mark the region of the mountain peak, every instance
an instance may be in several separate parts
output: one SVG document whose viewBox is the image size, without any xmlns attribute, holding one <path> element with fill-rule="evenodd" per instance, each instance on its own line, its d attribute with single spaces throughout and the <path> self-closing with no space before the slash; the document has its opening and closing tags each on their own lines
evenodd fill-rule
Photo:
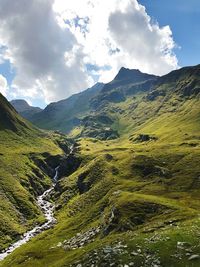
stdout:
<svg viewBox="0 0 200 267">
<path fill-rule="evenodd" d="M 18 112 L 22 112 L 30 108 L 30 106 L 25 100 L 21 99 L 18 99 L 14 100 L 10 101 L 10 102 Z"/>
<path fill-rule="evenodd" d="M 109 83 L 105 84 L 102 90 L 103 93 L 110 91 L 115 88 L 119 87 L 120 86 L 124 86 L 130 84 L 137 84 L 149 81 L 151 81 L 155 80 L 159 77 L 151 74 L 142 73 L 140 70 L 136 69 L 130 69 L 123 67 L 119 70 L 119 71 L 117 75 L 115 76 L 114 80 Z"/>
<path fill-rule="evenodd" d="M 127 76 L 129 79 L 129 76 L 133 76 L 131 75 L 136 74 L 142 73 L 137 69 L 131 69 L 123 67 L 122 66 L 118 73 L 115 77 L 114 79 L 117 80 L 127 79 Z"/>
<path fill-rule="evenodd" d="M 116 75 L 114 79 L 115 81 L 130 80 L 132 82 L 141 82 L 147 80 L 156 78 L 157 76 L 149 74 L 144 73 L 137 69 L 131 69 L 123 67 L 119 70 L 119 71 L 117 75 Z"/>
<path fill-rule="evenodd" d="M 34 107 L 29 105 L 25 100 L 21 99 L 18 99 L 10 101 L 11 104 L 21 116 L 27 119 L 30 119 L 30 115 L 31 116 L 34 114 L 38 113 L 43 110 L 42 109 L 38 107 Z"/>
<path fill-rule="evenodd" d="M 28 102 L 23 99 L 17 99 L 10 101 L 10 102 L 15 109 L 19 112 L 23 112 L 25 111 L 34 109 L 35 110 L 39 111 L 43 110 L 41 108 L 32 106 L 28 104 Z"/>
</svg>

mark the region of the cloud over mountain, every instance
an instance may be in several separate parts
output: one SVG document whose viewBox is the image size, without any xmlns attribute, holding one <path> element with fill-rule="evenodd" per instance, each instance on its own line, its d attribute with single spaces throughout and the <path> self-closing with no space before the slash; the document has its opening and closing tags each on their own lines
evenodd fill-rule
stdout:
<svg viewBox="0 0 200 267">
<path fill-rule="evenodd" d="M 12 85 L 16 88 L 17 93 L 26 96 L 34 97 L 38 94 L 44 95 L 47 101 L 52 101 L 66 96 L 87 86 L 87 76 L 83 68 L 82 57 L 82 48 L 79 44 L 75 54 L 73 52 L 77 45 L 76 37 L 67 29 L 62 29 L 58 24 L 52 8 L 53 1 L 47 0 L 20 0 L 16 1 L 8 0 L 0 0 L 0 20 L 1 24 L 0 31 L 0 40 L 1 44 L 7 47 L 4 56 L 7 59 L 15 66 L 17 73 Z M 65 55 L 66 52 L 73 53 L 74 57 L 70 64 L 66 66 Z"/>
<path fill-rule="evenodd" d="M 44 98 L 48 102 L 64 98 L 87 87 L 96 81 L 110 81 L 122 65 L 131 68 L 139 68 L 143 71 L 158 74 L 163 74 L 177 67 L 177 60 L 172 50 L 175 46 L 169 26 L 161 28 L 158 23 L 152 22 L 145 10 L 136 0 L 126 0 L 122 1 L 116 0 L 85 0 L 81 1 L 77 0 L 70 1 L 66 0 L 20 0 L 16 1 L 8 0 L 0 0 L 0 44 L 3 58 L 9 60 L 16 70 L 16 74 L 11 87 L 10 92 L 16 96 L 33 98 L 38 97 Z"/>
</svg>

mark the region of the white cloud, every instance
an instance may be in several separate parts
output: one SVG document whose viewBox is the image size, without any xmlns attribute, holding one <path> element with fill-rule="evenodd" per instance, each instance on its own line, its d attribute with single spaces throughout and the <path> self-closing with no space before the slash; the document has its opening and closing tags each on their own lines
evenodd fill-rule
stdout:
<svg viewBox="0 0 200 267">
<path fill-rule="evenodd" d="M 45 98 L 47 102 L 61 99 L 85 88 L 92 84 L 95 75 L 101 81 L 107 82 L 113 79 L 120 67 L 139 68 L 143 71 L 158 74 L 163 74 L 177 67 L 177 60 L 172 51 L 175 46 L 169 26 L 161 28 L 157 23 L 153 23 L 143 7 L 135 0 L 45 0 L 0 0 L 0 46 L 7 47 L 3 54 L 4 59 L 9 59 L 16 69 L 16 76 L 12 85 L 13 90 L 12 94 L 28 97 L 33 99 L 39 96 Z"/>
<path fill-rule="evenodd" d="M 68 27 L 76 37 L 79 43 L 83 44 L 83 51 L 85 55 L 84 62 L 99 67 L 99 71 L 95 71 L 100 75 L 100 80 L 106 82 L 111 81 L 116 73 L 122 66 L 132 68 L 138 68 L 142 71 L 162 75 L 178 67 L 177 59 L 173 52 L 176 45 L 173 40 L 172 33 L 169 26 L 161 27 L 156 22 L 152 22 L 144 7 L 135 0 L 104 0 L 82 1 L 76 0 L 70 1 L 56 0 L 54 4 L 54 9 L 60 17 L 68 23 Z"/>
<path fill-rule="evenodd" d="M 8 48 L 4 54 L 4 58 L 9 59 L 16 69 L 16 76 L 13 82 L 13 86 L 16 94 L 20 95 L 29 96 L 33 98 L 39 94 L 49 101 L 57 100 L 67 96 L 88 86 L 88 78 L 84 68 L 82 59 L 83 57 L 82 46 L 77 43 L 75 36 L 71 33 L 69 29 L 62 29 L 58 24 L 52 9 L 53 0 L 19 0 L 15 1 L 9 0 L 0 0 L 0 43 Z M 73 62 L 68 66 L 65 61 L 65 52 L 73 53 Z M 73 50 L 76 46 L 75 54 Z"/>
<path fill-rule="evenodd" d="M 4 95 L 5 97 L 7 94 L 7 92 L 8 86 L 6 78 L 2 75 L 0 73 L 0 93 Z"/>
<path fill-rule="evenodd" d="M 110 33 L 116 45 L 120 51 L 118 60 L 124 63 L 124 65 L 130 67 L 134 66 L 144 71 L 157 74 L 163 74 L 169 71 L 177 66 L 177 60 L 175 55 L 173 54 L 172 49 L 174 48 L 175 44 L 172 38 L 172 33 L 168 25 L 162 28 L 161 29 L 157 23 L 152 24 L 150 17 L 146 13 L 145 9 L 135 1 L 130 1 L 128 0 L 126 5 L 123 10 L 117 10 L 110 14 L 109 21 L 109 27 Z"/>
</svg>

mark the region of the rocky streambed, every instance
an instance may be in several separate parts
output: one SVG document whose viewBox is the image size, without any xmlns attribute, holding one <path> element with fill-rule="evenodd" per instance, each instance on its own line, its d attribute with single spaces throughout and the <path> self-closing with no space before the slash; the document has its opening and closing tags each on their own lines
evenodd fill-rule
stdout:
<svg viewBox="0 0 200 267">
<path fill-rule="evenodd" d="M 39 225 L 34 228 L 28 232 L 24 233 L 22 238 L 13 244 L 1 253 L 0 254 L 0 260 L 2 260 L 8 256 L 9 254 L 22 245 L 26 243 L 35 236 L 44 231 L 50 228 L 56 223 L 56 219 L 54 217 L 54 204 L 53 204 L 47 200 L 50 194 L 54 189 L 58 176 L 58 166 L 55 170 L 55 174 L 53 180 L 53 184 L 51 188 L 45 191 L 42 195 L 37 198 L 37 203 L 40 208 L 42 211 L 46 219 L 45 223 L 39 226 Z"/>
<path fill-rule="evenodd" d="M 41 195 L 37 197 L 37 203 L 39 207 L 42 211 L 46 219 L 45 223 L 41 225 L 38 225 L 31 230 L 23 234 L 22 238 L 14 243 L 0 254 L 0 261 L 7 257 L 7 256 L 22 245 L 26 243 L 31 239 L 42 232 L 46 230 L 51 228 L 56 222 L 56 220 L 54 217 L 54 211 L 55 205 L 48 201 L 48 199 L 51 193 L 54 189 L 58 179 L 58 169 L 61 167 L 59 166 L 55 168 L 55 174 L 53 178 L 53 182 L 52 186 Z M 69 149 L 71 149 L 70 150 L 67 156 L 68 158 L 74 151 L 74 145 L 71 145 Z"/>
</svg>

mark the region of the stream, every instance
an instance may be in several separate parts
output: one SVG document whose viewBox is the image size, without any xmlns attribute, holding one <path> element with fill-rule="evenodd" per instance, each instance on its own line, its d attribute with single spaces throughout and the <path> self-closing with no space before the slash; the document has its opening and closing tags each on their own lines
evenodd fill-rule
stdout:
<svg viewBox="0 0 200 267">
<path fill-rule="evenodd" d="M 58 175 L 58 166 L 55 170 L 55 174 L 53 180 L 54 182 L 51 188 L 45 191 L 42 195 L 37 197 L 37 203 L 39 207 L 42 211 L 46 219 L 46 222 L 40 226 L 35 227 L 31 230 L 23 234 L 23 238 L 17 241 L 11 245 L 2 253 L 0 253 L 0 261 L 2 260 L 9 255 L 9 254 L 22 245 L 26 243 L 35 236 L 44 231 L 50 228 L 56 223 L 56 219 L 54 217 L 54 205 L 50 202 L 46 200 L 55 186 L 55 182 L 57 181 Z"/>
<path fill-rule="evenodd" d="M 38 225 L 31 230 L 23 234 L 23 238 L 17 241 L 11 245 L 1 253 L 0 254 L 0 261 L 7 257 L 7 256 L 22 245 L 26 243 L 31 239 L 45 230 L 52 228 L 52 226 L 56 223 L 56 219 L 54 217 L 54 209 L 55 205 L 50 202 L 46 200 L 52 191 L 53 191 L 58 178 L 58 172 L 59 166 L 55 168 L 55 174 L 53 178 L 53 183 L 50 189 L 46 190 L 43 194 L 37 197 L 37 202 L 38 206 L 42 211 L 46 219 L 46 222 L 40 226 Z M 73 145 L 70 147 L 70 151 L 68 155 L 68 156 L 73 153 L 74 146 Z"/>
</svg>

